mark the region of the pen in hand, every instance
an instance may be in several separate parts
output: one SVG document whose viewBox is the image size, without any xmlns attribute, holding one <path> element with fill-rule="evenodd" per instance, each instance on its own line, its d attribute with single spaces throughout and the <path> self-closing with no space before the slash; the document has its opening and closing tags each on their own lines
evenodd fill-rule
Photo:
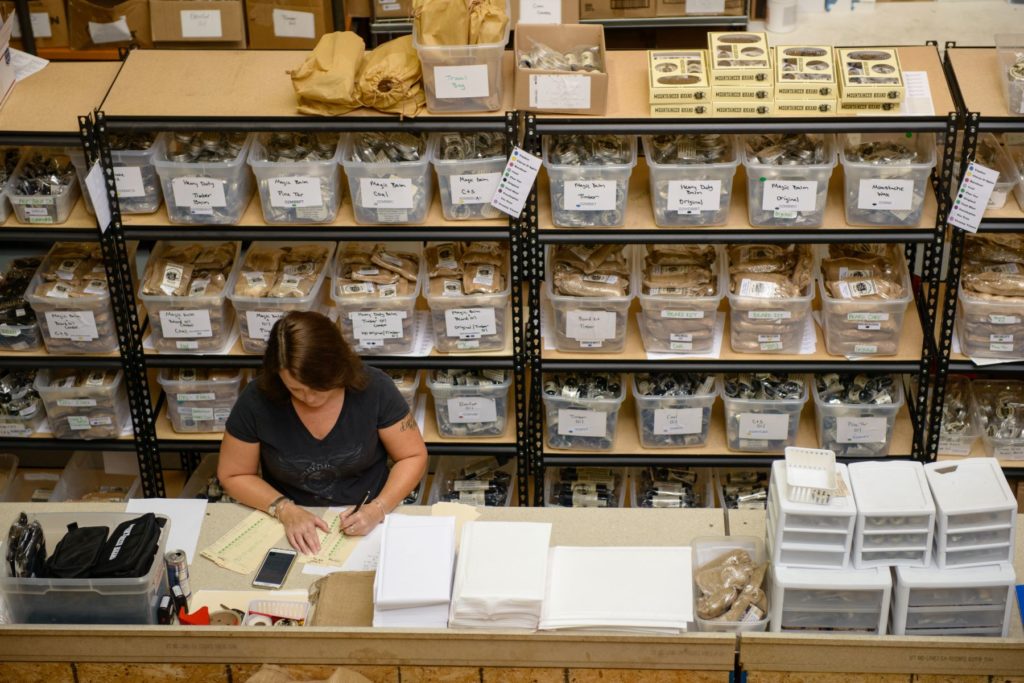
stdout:
<svg viewBox="0 0 1024 683">
<path fill-rule="evenodd" d="M 367 502 L 368 502 L 372 492 L 368 490 L 365 495 L 363 500 L 359 503 L 357 505 L 350 515 L 354 515 L 358 513 L 362 506 Z"/>
</svg>

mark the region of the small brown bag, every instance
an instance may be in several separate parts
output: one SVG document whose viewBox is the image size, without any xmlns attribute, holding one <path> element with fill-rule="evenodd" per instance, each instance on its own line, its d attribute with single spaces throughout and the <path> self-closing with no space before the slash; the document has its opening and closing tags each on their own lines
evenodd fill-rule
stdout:
<svg viewBox="0 0 1024 683">
<path fill-rule="evenodd" d="M 323 36 L 301 66 L 291 73 L 292 83 L 299 100 L 298 112 L 304 114 L 330 116 L 346 114 L 360 106 L 356 86 L 359 69 L 364 57 L 365 45 L 362 38 L 353 32 L 335 32 Z"/>
</svg>

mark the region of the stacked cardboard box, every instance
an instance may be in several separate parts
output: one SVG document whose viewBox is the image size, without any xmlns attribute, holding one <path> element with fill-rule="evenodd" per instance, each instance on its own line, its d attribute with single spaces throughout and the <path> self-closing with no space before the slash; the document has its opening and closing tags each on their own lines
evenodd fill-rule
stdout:
<svg viewBox="0 0 1024 683">
<path fill-rule="evenodd" d="M 712 115 L 724 117 L 768 117 L 774 113 L 774 80 L 771 59 L 766 34 L 754 32 L 709 32 L 709 37 L 710 79 L 713 104 Z"/>
<path fill-rule="evenodd" d="M 896 48 L 836 48 L 835 55 L 839 77 L 838 114 L 849 115 L 864 113 L 881 113 L 898 110 L 905 96 L 905 88 Z"/>
<path fill-rule="evenodd" d="M 829 116 L 835 114 L 837 105 L 837 87 L 832 48 L 825 46 L 775 46 L 774 52 L 775 83 L 774 87 L 775 111 L 779 116 Z"/>
<path fill-rule="evenodd" d="M 705 50 L 657 50 L 648 52 L 649 90 L 649 100 L 652 117 L 702 117 L 711 115 L 711 89 L 707 74 L 706 55 Z"/>
</svg>

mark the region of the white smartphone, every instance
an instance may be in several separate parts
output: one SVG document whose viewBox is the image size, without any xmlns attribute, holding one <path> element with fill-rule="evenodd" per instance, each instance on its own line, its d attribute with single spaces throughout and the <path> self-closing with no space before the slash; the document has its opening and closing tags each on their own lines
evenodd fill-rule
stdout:
<svg viewBox="0 0 1024 683">
<path fill-rule="evenodd" d="M 293 549 L 272 548 L 267 553 L 252 583 L 252 587 L 267 589 L 279 589 L 284 583 L 290 569 L 297 555 L 297 551 Z"/>
</svg>

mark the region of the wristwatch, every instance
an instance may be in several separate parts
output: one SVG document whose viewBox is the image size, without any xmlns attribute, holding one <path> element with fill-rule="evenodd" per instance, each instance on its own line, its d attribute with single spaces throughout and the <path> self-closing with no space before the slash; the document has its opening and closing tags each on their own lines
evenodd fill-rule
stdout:
<svg viewBox="0 0 1024 683">
<path fill-rule="evenodd" d="M 285 496 L 280 496 L 270 503 L 266 513 L 275 518 L 278 518 L 279 513 L 287 503 L 293 502 Z"/>
</svg>

